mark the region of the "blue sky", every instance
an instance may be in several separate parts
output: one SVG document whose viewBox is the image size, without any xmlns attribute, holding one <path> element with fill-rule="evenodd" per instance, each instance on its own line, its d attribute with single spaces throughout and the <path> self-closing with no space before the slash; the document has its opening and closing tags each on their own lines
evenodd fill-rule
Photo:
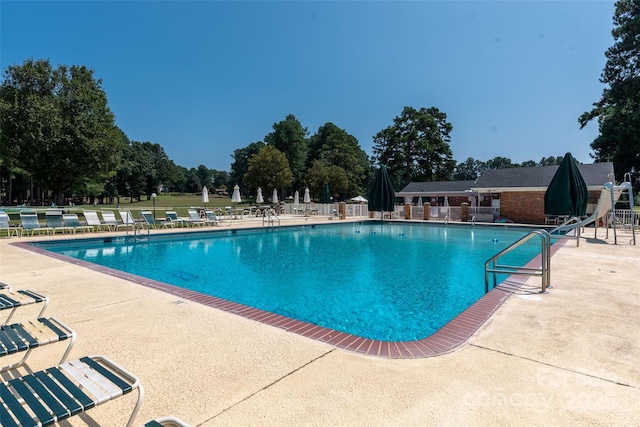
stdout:
<svg viewBox="0 0 640 427">
<path fill-rule="evenodd" d="M 571 152 L 580 162 L 592 163 L 590 144 L 599 132 L 595 121 L 580 131 L 577 118 L 601 97 L 603 85 L 598 81 L 606 60 L 604 53 L 613 43 L 612 32 L 613 1 L 357 1 L 347 2 L 269 1 L 251 2 L 191 1 L 91 1 L 1 1 L 0 6 L 0 62 L 3 72 L 10 64 L 22 64 L 26 58 L 49 59 L 53 65 L 85 65 L 95 71 L 94 77 L 101 79 L 117 124 L 131 140 L 159 143 L 175 163 L 190 168 L 203 164 L 212 169 L 229 170 L 234 150 L 263 139 L 275 123 L 293 113 L 312 135 L 325 122 L 332 122 L 354 136 L 370 156 L 373 136 L 389 125 L 405 106 L 439 108 L 452 124 L 451 145 L 454 159 L 460 163 L 469 157 L 484 161 L 503 155 L 518 163 Z"/>
</svg>

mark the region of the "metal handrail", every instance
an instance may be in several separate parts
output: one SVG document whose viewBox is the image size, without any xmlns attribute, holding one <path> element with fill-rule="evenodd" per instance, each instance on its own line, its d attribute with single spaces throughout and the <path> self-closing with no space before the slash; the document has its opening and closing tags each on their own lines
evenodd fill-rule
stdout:
<svg viewBox="0 0 640 427">
<path fill-rule="evenodd" d="M 568 239 L 576 239 L 576 246 L 579 247 L 581 232 L 582 227 L 580 223 L 581 221 L 579 217 L 573 216 L 568 219 L 563 223 L 554 228 L 550 231 L 548 233 L 552 235 L 557 232 L 568 232 L 572 230 L 576 230 L 576 234 L 572 236 L 565 234 L 561 235 L 559 234 L 553 236 L 557 238 Z"/>
<path fill-rule="evenodd" d="M 550 287 L 550 247 L 551 235 L 545 230 L 531 230 L 528 234 L 490 258 L 485 263 L 485 293 L 489 293 L 489 273 L 493 273 L 493 287 L 496 287 L 497 273 L 508 274 L 513 274 L 536 275 L 542 277 L 541 293 L 546 293 L 546 289 Z M 510 252 L 535 236 L 539 236 L 541 240 L 541 256 L 542 260 L 540 268 L 532 267 L 501 265 L 497 264 L 498 259 L 504 255 Z"/>
<path fill-rule="evenodd" d="M 266 220 L 270 223 L 272 227 L 276 225 L 275 224 L 274 217 L 278 224 L 278 228 L 281 225 L 279 216 L 276 214 L 272 214 L 268 210 L 263 218 L 263 227 L 265 223 Z"/>
</svg>

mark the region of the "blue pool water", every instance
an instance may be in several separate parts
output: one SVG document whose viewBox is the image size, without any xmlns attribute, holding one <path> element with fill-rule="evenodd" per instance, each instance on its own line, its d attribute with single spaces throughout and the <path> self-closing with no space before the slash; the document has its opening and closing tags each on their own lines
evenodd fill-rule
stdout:
<svg viewBox="0 0 640 427">
<path fill-rule="evenodd" d="M 290 317 L 367 338 L 390 341 L 420 340 L 432 334 L 484 295 L 484 264 L 487 259 L 526 234 L 525 230 L 511 229 L 366 222 L 337 225 L 322 225 L 246 230 L 177 234 L 151 237 L 150 241 L 136 243 L 120 238 L 35 243 L 43 249 Z M 502 259 L 501 263 L 523 265 L 539 253 L 539 245 L 533 240 Z"/>
</svg>

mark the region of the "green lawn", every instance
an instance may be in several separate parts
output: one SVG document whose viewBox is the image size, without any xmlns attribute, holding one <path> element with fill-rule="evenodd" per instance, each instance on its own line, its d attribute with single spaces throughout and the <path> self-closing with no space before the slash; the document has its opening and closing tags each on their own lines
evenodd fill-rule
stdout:
<svg viewBox="0 0 640 427">
<path fill-rule="evenodd" d="M 187 211 L 190 207 L 202 208 L 203 206 L 201 195 L 180 194 L 170 194 L 168 195 L 160 195 L 155 198 L 155 203 L 156 217 L 161 218 L 165 218 L 165 211 L 176 211 L 179 216 L 188 216 Z M 77 205 L 73 207 L 63 206 L 64 212 L 77 213 L 82 222 L 84 219 L 82 215 L 83 210 L 111 210 L 124 209 L 132 211 L 136 219 L 140 210 L 153 209 L 154 203 L 153 199 L 131 202 L 129 198 L 120 198 L 120 204 Z M 211 209 L 222 208 L 232 205 L 230 197 L 218 197 L 210 195 L 209 202 L 206 207 Z M 10 208 L 6 210 L 10 218 L 11 224 L 20 225 L 20 219 L 18 211 Z M 45 216 L 44 212 L 49 206 L 31 206 L 30 209 L 36 210 L 41 221 L 45 221 Z M 242 207 L 256 204 L 254 199 L 249 199 L 235 205 Z"/>
</svg>

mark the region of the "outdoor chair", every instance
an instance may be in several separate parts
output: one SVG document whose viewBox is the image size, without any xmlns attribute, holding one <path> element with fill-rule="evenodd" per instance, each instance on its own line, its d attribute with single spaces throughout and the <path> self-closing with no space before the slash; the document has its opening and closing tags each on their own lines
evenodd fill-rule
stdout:
<svg viewBox="0 0 640 427">
<path fill-rule="evenodd" d="M 172 417 L 164 417 L 162 418 L 158 418 L 154 420 L 147 422 L 143 427 L 191 427 L 183 421 L 179 419 Z"/>
<path fill-rule="evenodd" d="M 153 212 L 151 211 L 141 211 L 140 213 L 143 219 L 144 223 L 141 224 L 145 225 L 149 228 L 156 228 L 159 224 L 155 219 L 153 216 Z M 166 228 L 168 226 L 173 227 L 174 225 L 172 222 L 168 221 L 162 221 L 162 225 L 161 226 L 162 228 Z"/>
<path fill-rule="evenodd" d="M 99 217 L 97 211 L 91 211 L 87 210 L 83 211 L 83 215 L 88 226 L 94 227 L 95 230 L 100 231 L 106 230 L 111 231 L 112 227 L 108 224 L 102 222 Z"/>
<path fill-rule="evenodd" d="M 166 218 L 165 222 L 173 224 L 171 225 L 173 226 L 178 225 L 183 228 L 186 224 L 186 220 L 178 216 L 176 211 L 166 211 Z"/>
<path fill-rule="evenodd" d="M 85 232 L 94 232 L 94 227 L 90 225 L 82 225 L 76 213 L 70 213 L 68 214 L 63 214 L 63 220 L 66 226 L 74 228 L 74 233 L 78 231 Z"/>
<path fill-rule="evenodd" d="M 125 228 L 126 230 L 127 226 L 126 225 L 120 224 L 116 218 L 115 213 L 111 211 L 101 211 L 102 218 L 104 223 L 110 227 L 110 229 L 115 231 L 120 229 L 121 228 Z"/>
<path fill-rule="evenodd" d="M 202 226 L 206 225 L 204 220 L 203 220 L 195 209 L 189 209 L 188 212 L 189 216 L 188 221 L 187 219 L 189 225 L 190 224 L 193 226 L 197 225 Z"/>
<path fill-rule="evenodd" d="M 54 424 L 133 391 L 138 390 L 137 400 L 126 426 L 131 427 L 143 400 L 143 388 L 138 378 L 114 362 L 103 356 L 89 356 L 61 364 L 57 366 L 6 381 L 0 385 L 0 417 L 3 426 L 46 426 Z"/>
<path fill-rule="evenodd" d="M 5 310 L 11 310 L 6 318 L 3 322 L 0 322 L 0 326 L 6 325 L 11 319 L 17 310 L 18 308 L 33 304 L 44 304 L 36 318 L 41 318 L 48 305 L 49 301 L 48 297 L 45 296 L 33 291 L 27 290 L 19 290 L 14 293 L 9 286 L 3 284 L 5 288 L 0 291 L 0 311 Z"/>
<path fill-rule="evenodd" d="M 9 223 L 9 218 L 8 214 L 3 211 L 0 211 L 0 236 L 6 231 L 7 237 L 11 237 L 13 235 L 20 237 L 22 231 L 22 227 L 11 227 Z"/>
<path fill-rule="evenodd" d="M 206 218 L 205 216 L 205 221 L 207 225 L 213 225 L 218 226 L 221 224 L 220 223 L 216 215 L 213 211 L 214 210 L 206 209 L 205 212 Z"/>
<path fill-rule="evenodd" d="M 54 234 L 57 232 L 65 233 L 67 232 L 72 233 L 76 230 L 72 227 L 66 226 L 63 221 L 63 213 L 61 209 L 45 209 L 46 226 L 52 228 Z"/>
<path fill-rule="evenodd" d="M 53 234 L 53 228 L 47 227 L 41 227 L 38 218 L 37 213 L 33 211 L 21 211 L 20 216 L 23 232 L 32 235 L 36 232 L 39 234 L 45 233 L 46 234 Z"/>
<path fill-rule="evenodd" d="M 23 365 L 33 349 L 39 347 L 56 342 L 67 341 L 68 345 L 59 363 L 64 363 L 70 352 L 75 342 L 76 334 L 73 330 L 55 318 L 40 318 L 36 321 L 32 321 L 7 325 L 0 327 L 0 360 L 6 356 L 15 354 L 25 352 L 24 356 L 18 362 L 6 365 L 0 368 L 1 372 Z"/>
<path fill-rule="evenodd" d="M 142 228 L 143 224 L 135 221 L 135 220 L 131 212 L 132 211 L 119 211 L 119 215 L 120 215 L 122 221 L 121 225 L 117 227 L 118 229 L 124 227 L 126 230 L 130 227 L 134 230 L 138 228 Z"/>
</svg>

